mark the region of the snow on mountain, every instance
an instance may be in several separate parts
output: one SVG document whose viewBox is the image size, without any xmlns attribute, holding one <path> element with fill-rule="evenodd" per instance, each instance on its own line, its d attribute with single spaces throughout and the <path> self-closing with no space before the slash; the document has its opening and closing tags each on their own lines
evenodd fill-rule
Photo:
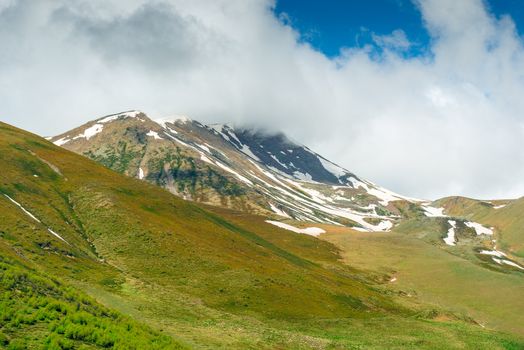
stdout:
<svg viewBox="0 0 524 350">
<path fill-rule="evenodd" d="M 474 222 L 465 222 L 465 224 L 466 226 L 474 229 L 477 235 L 483 235 L 481 234 L 489 235 L 493 235 L 493 230 L 490 228 L 485 227 L 482 225 L 478 223 Z"/>
<path fill-rule="evenodd" d="M 132 110 L 132 111 L 123 112 L 121 113 L 107 116 L 98 120 L 97 119 L 97 123 L 102 123 L 102 124 L 110 122 L 116 120 L 120 118 L 135 118 L 139 116 L 140 114 L 144 114 L 141 112 L 136 110 Z"/>
<path fill-rule="evenodd" d="M 42 221 L 35 216 L 34 214 L 29 211 L 23 206 L 18 202 L 11 197 L 6 194 L 3 195 L 8 199 L 8 200 L 14 204 L 20 209 L 28 216 L 38 223 L 42 225 Z M 69 244 L 66 240 L 57 233 L 52 230 L 53 229 L 46 227 L 47 231 L 57 238 L 68 244 Z"/>
<path fill-rule="evenodd" d="M 87 156 L 125 174 L 162 186 L 181 197 L 214 205 L 224 205 L 235 209 L 297 220 L 351 226 L 362 231 L 390 231 L 403 215 L 396 203 L 409 203 L 420 205 L 421 201 L 399 195 L 361 178 L 304 146 L 291 141 L 282 133 L 270 133 L 224 124 L 205 125 L 185 116 L 174 116 L 152 120 L 140 111 L 130 111 L 103 117 L 51 139 L 55 144 Z M 424 210 L 428 213 L 438 214 L 427 205 Z"/>
<path fill-rule="evenodd" d="M 443 240 L 446 244 L 451 246 L 455 246 L 455 229 L 457 228 L 456 223 L 456 221 L 452 220 L 448 220 L 450 227 L 448 230 L 447 235 Z"/>
<path fill-rule="evenodd" d="M 506 255 L 506 254 L 502 252 L 495 250 L 482 250 L 478 253 L 485 255 L 489 255 L 499 257 L 499 258 L 507 256 Z"/>
<path fill-rule="evenodd" d="M 160 137 L 158 133 L 154 131 L 150 130 L 146 135 L 154 138 L 155 139 L 160 140 L 164 138 Z"/>
<path fill-rule="evenodd" d="M 320 228 L 314 227 L 309 227 L 302 229 L 293 226 L 288 224 L 283 223 L 278 221 L 266 220 L 266 222 L 284 229 L 298 233 L 307 234 L 307 235 L 316 236 L 326 232 L 326 231 Z"/>
<path fill-rule="evenodd" d="M 428 217 L 446 217 L 446 215 L 444 213 L 444 208 L 435 208 L 428 205 L 424 205 L 422 208 L 424 209 L 424 214 Z"/>
<path fill-rule="evenodd" d="M 154 121 L 163 127 L 166 128 L 168 123 L 169 124 L 181 123 L 184 124 L 192 121 L 189 117 L 181 115 L 173 115 L 175 116 L 171 116 L 155 119 Z"/>
<path fill-rule="evenodd" d="M 58 146 L 62 146 L 71 141 L 83 138 L 87 140 L 100 133 L 104 129 L 104 124 L 109 123 L 116 120 L 124 118 L 135 118 L 141 115 L 146 116 L 142 112 L 134 110 L 133 111 L 129 111 L 111 115 L 109 115 L 92 122 L 90 126 L 85 128 L 82 132 L 73 136 L 69 136 L 72 132 L 58 139 L 52 138 L 51 139 L 54 144 Z M 142 118 L 141 121 L 145 121 Z"/>
</svg>

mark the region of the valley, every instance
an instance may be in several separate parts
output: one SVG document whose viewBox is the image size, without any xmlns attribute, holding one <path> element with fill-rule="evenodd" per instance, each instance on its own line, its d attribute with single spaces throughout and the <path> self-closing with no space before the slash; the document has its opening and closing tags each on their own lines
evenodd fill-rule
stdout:
<svg viewBox="0 0 524 350">
<path fill-rule="evenodd" d="M 266 165 L 232 152 L 218 162 L 229 170 L 212 170 L 246 191 L 239 196 L 232 192 L 221 198 L 214 189 L 207 194 L 200 170 L 190 174 L 188 181 L 195 184 L 193 193 L 185 187 L 176 193 L 167 180 L 159 185 L 141 158 L 124 157 L 127 167 L 111 170 L 111 165 L 93 155 L 80 156 L 37 136 L 1 123 L 0 151 L 3 167 L 0 177 L 2 219 L 0 223 L 0 253 L 8 267 L 1 270 L 2 292 L 17 295 L 14 299 L 23 304 L 27 294 L 19 294 L 17 286 L 7 282 L 13 268 L 21 275 L 48 279 L 108 310 L 92 316 L 94 324 L 107 324 L 100 318 L 113 314 L 128 318 L 132 326 L 107 333 L 115 347 L 132 348 L 125 339 L 139 339 L 159 348 L 247 349 L 274 348 L 346 349 L 351 348 L 426 349 L 443 348 L 516 349 L 524 345 L 520 314 L 523 273 L 518 268 L 482 259 L 474 252 L 481 247 L 490 248 L 494 237 L 516 264 L 521 264 L 517 243 L 503 235 L 508 226 L 496 226 L 492 235 L 480 234 L 466 226 L 457 231 L 455 247 L 443 242 L 448 217 L 428 216 L 428 212 L 452 213 L 452 207 L 440 202 L 430 203 L 401 197 L 360 179 L 364 185 L 332 184 L 341 178 L 318 181 L 286 178 L 282 173 L 270 173 Z M 14 314 L 4 312 L 1 330 L 6 343 L 35 348 L 48 343 L 87 348 L 104 347 L 97 340 L 55 328 L 53 320 L 39 317 L 14 325 Z M 484 216 L 464 210 L 453 212 L 453 220 L 475 220 L 492 225 Z M 333 199 L 340 186 L 354 194 L 355 199 Z M 94 135 L 82 127 L 78 132 L 92 140 L 104 135 L 98 126 Z M 267 222 L 281 222 L 304 231 L 300 234 Z M 89 332 L 89 322 L 77 321 L 78 332 Z M 169 180 L 168 168 L 164 162 L 158 177 Z M 30 284 L 38 296 L 55 295 Z M 167 154 L 191 152 L 179 147 L 178 151 L 163 150 Z M 315 216 L 309 218 L 302 216 L 309 208 Z M 36 303 L 36 313 L 46 306 Z M 252 168 L 234 167 L 237 162 Z M 348 172 L 342 178 L 357 178 Z M 195 151 L 193 160 L 204 155 Z M 356 210 L 366 204 L 370 210 Z M 150 135 L 153 143 L 161 141 Z"/>
</svg>

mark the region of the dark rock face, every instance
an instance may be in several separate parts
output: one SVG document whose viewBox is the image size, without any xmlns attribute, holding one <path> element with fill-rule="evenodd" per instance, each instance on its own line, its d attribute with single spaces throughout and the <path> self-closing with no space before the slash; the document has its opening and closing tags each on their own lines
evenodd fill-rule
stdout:
<svg viewBox="0 0 524 350">
<path fill-rule="evenodd" d="M 345 184 L 347 179 L 351 174 L 345 175 L 340 178 L 326 169 L 320 160 L 321 157 L 304 146 L 298 145 L 289 140 L 283 133 L 271 134 L 266 134 L 262 132 L 248 129 L 238 128 L 233 129 L 225 124 L 222 128 L 222 134 L 226 135 L 228 141 L 241 151 L 248 154 L 251 153 L 258 158 L 260 162 L 269 167 L 294 177 L 311 180 L 322 183 L 336 185 L 341 184 Z"/>
</svg>

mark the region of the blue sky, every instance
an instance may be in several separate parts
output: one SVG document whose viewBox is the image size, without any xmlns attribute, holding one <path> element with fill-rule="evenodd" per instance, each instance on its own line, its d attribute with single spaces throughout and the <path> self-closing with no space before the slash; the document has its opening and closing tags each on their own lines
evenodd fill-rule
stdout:
<svg viewBox="0 0 524 350">
<path fill-rule="evenodd" d="M 300 32 L 303 40 L 308 42 L 314 47 L 330 57 L 337 56 L 341 47 L 361 47 L 367 44 L 373 44 L 372 34 L 381 35 L 387 35 L 397 29 L 402 29 L 413 46 L 405 54 L 410 55 L 418 55 L 426 53 L 429 46 L 430 38 L 423 24 L 420 12 L 413 0 L 286 0 L 277 0 L 275 13 L 289 23 Z M 490 0 L 485 2 L 492 14 L 499 17 L 508 13 L 514 20 L 520 35 L 524 28 L 524 0 Z"/>
</svg>

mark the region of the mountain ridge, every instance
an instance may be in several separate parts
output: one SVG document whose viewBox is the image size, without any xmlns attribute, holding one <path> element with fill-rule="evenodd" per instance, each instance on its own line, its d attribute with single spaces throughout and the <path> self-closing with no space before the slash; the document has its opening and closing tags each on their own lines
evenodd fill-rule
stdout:
<svg viewBox="0 0 524 350">
<path fill-rule="evenodd" d="M 52 142 L 87 157 L 123 174 L 157 185 L 186 200 L 266 216 L 269 223 L 315 236 L 321 233 L 321 229 L 302 230 L 289 225 L 298 222 L 347 226 L 356 231 L 371 232 L 401 231 L 412 224 L 422 227 L 432 227 L 434 221 L 439 222 L 438 245 L 469 245 L 481 258 L 492 257 L 487 261 L 498 268 L 524 269 L 524 257 L 516 225 L 492 225 L 500 219 L 484 220 L 483 216 L 472 217 L 463 211 L 456 211 L 449 200 L 443 199 L 432 202 L 407 197 L 394 193 L 360 177 L 328 160 L 305 146 L 292 141 L 282 133 L 271 133 L 224 124 L 205 125 L 186 116 L 174 116 L 152 120 L 145 113 L 134 110 L 100 117 L 70 131 L 51 138 Z M 494 201 L 487 210 L 491 212 L 505 213 L 497 204 L 501 201 Z M 487 201 L 473 201 L 483 206 Z"/>
<path fill-rule="evenodd" d="M 218 124 L 206 125 L 184 116 L 173 117 L 151 120 L 143 112 L 129 111 L 99 118 L 70 131 L 49 139 L 55 144 L 85 155 L 128 175 L 156 182 L 184 198 L 208 204 L 216 204 L 254 212 L 275 214 L 292 219 L 350 225 L 366 230 L 385 230 L 393 225 L 394 215 L 401 214 L 395 206 L 389 206 L 390 202 L 401 201 L 422 203 L 423 201 L 399 195 L 363 179 L 314 152 L 305 146 L 292 142 L 283 133 L 269 134 L 254 130 L 234 127 L 228 124 Z M 179 164 L 176 172 L 172 171 L 173 165 L 165 166 L 171 159 L 164 163 L 162 178 L 153 179 L 155 170 L 143 162 L 122 167 L 114 162 L 105 154 L 108 144 L 113 143 L 113 150 L 126 137 L 126 148 L 130 142 L 135 150 L 135 157 L 152 158 L 159 160 L 159 155 L 152 156 L 141 149 L 143 144 L 162 143 L 174 153 L 176 149 L 184 153 L 177 160 Z M 205 177 L 206 168 L 211 169 L 215 175 L 228 178 L 232 193 L 220 193 L 215 196 L 195 195 L 195 191 L 175 185 L 178 178 L 179 184 L 185 182 L 195 186 L 195 181 Z M 120 138 L 110 140 L 104 133 L 104 129 L 118 122 L 127 123 L 125 132 L 120 129 Z M 204 192 L 214 185 L 210 179 L 200 193 Z M 142 131 L 131 141 L 128 133 Z M 187 165 L 179 172 L 180 166 L 185 160 Z M 169 158 L 169 152 L 164 152 L 162 156 Z M 392 215 L 382 215 L 392 210 Z M 369 223 L 378 220 L 383 223 Z M 157 166 L 156 173 L 162 172 Z M 227 188 L 222 180 L 220 185 Z"/>
</svg>

